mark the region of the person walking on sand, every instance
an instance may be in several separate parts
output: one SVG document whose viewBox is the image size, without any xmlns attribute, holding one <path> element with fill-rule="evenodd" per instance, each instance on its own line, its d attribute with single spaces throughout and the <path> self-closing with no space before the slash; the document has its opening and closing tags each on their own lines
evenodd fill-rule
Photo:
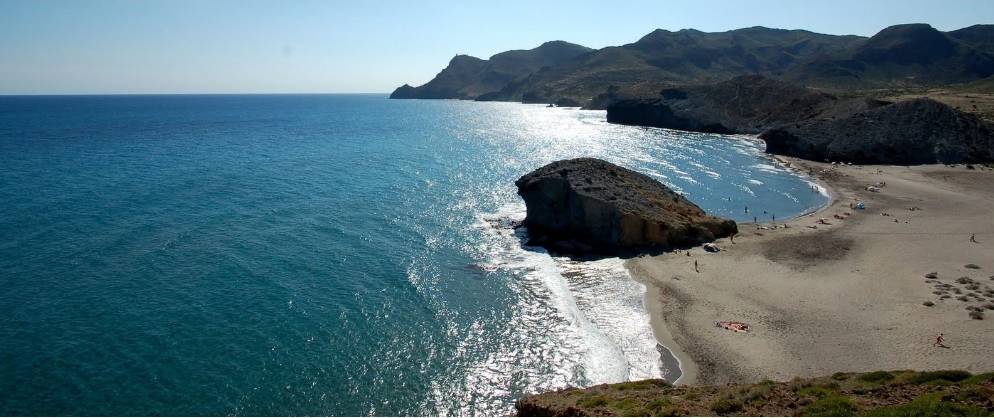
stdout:
<svg viewBox="0 0 994 418">
<path fill-rule="evenodd" d="M 943 333 L 939 333 L 936 337 L 934 344 L 933 342 L 933 347 L 944 347 L 944 338 Z"/>
<path fill-rule="evenodd" d="M 697 259 L 696 261 L 695 259 L 694 264 L 695 272 L 699 273 L 699 268 Z"/>
</svg>

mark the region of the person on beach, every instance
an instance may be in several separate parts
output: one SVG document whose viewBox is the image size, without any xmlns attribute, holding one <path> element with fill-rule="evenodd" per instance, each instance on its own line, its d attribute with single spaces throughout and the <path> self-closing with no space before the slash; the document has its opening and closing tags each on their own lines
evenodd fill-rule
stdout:
<svg viewBox="0 0 994 418">
<path fill-rule="evenodd" d="M 933 342 L 933 347 L 945 347 L 944 342 L 944 338 L 943 333 L 939 333 L 936 337 L 934 344 Z"/>
<path fill-rule="evenodd" d="M 699 268 L 697 259 L 696 261 L 695 259 L 694 264 L 695 272 L 699 273 Z"/>
</svg>

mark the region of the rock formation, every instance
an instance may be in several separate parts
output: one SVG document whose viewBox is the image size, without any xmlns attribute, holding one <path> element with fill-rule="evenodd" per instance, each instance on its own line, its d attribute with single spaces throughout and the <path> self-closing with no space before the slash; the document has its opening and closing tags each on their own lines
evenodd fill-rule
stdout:
<svg viewBox="0 0 994 418">
<path fill-rule="evenodd" d="M 758 133 L 765 129 L 814 117 L 832 105 L 838 99 L 828 94 L 756 75 L 736 77 L 719 83 L 663 89 L 656 98 L 621 100 L 607 107 L 607 122 L 634 125 L 660 127 L 681 130 L 714 133 Z"/>
<path fill-rule="evenodd" d="M 555 251 L 574 254 L 579 253 L 620 254 L 646 249 L 691 246 L 737 233 L 736 222 L 707 215 L 702 209 L 659 182 L 643 174 L 597 159 L 581 158 L 554 162 L 517 179 L 518 194 L 526 201 L 527 215 L 524 223 L 531 237 L 531 244 L 544 246 Z"/>
<path fill-rule="evenodd" d="M 975 116 L 962 112 L 930 99 L 916 99 L 853 113 L 845 117 L 813 119 L 768 130 L 759 136 L 767 143 L 767 152 L 820 161 L 838 161 L 871 164 L 916 164 L 994 162 L 994 130 Z"/>
</svg>

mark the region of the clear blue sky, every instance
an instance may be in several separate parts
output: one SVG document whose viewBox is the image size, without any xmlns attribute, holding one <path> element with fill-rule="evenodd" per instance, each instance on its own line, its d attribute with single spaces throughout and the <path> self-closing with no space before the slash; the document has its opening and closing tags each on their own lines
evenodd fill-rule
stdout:
<svg viewBox="0 0 994 418">
<path fill-rule="evenodd" d="M 898 1 L 771 1 L 749 0 L 721 1 L 516 1 L 291 1 L 235 0 L 170 1 L 76 0 L 0 0 L 0 94 L 357 92 L 388 92 L 402 83 L 418 85 L 430 80 L 457 52 L 485 58 L 503 50 L 532 48 L 547 40 L 560 39 L 596 48 L 633 42 L 655 28 L 719 31 L 751 26 L 806 29 L 822 33 L 870 35 L 890 24 L 924 22 L 946 31 L 978 23 L 994 23 L 994 0 Z"/>
</svg>

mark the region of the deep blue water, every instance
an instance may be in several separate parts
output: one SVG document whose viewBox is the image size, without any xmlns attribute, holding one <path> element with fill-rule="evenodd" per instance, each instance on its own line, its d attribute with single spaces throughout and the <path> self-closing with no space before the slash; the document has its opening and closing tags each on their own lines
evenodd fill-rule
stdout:
<svg viewBox="0 0 994 418">
<path fill-rule="evenodd" d="M 513 401 L 524 392 L 675 374 L 662 363 L 642 305 L 643 286 L 631 280 L 617 259 L 583 263 L 551 258 L 540 250 L 521 248 L 519 236 L 488 221 L 500 217 L 523 217 L 524 206 L 514 192 L 513 179 L 543 164 L 566 157 L 595 156 L 643 171 L 681 191 L 713 214 L 752 221 L 742 207 L 788 217 L 826 202 L 804 179 L 775 167 L 749 139 L 608 125 L 602 112 L 514 104 L 447 101 L 391 101 L 380 95 L 140 96 L 0 97 L 0 415 L 40 414 L 133 415 L 315 415 L 499 414 L 511 412 Z"/>
</svg>

